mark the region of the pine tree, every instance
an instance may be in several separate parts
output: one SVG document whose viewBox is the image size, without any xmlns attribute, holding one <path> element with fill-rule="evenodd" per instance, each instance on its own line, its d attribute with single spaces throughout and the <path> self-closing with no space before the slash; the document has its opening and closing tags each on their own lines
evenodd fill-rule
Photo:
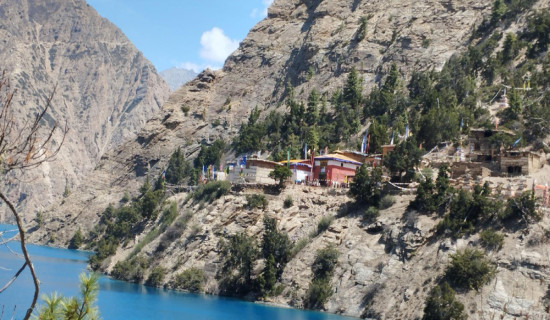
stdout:
<svg viewBox="0 0 550 320">
<path fill-rule="evenodd" d="M 364 163 L 361 167 L 357 168 L 356 173 L 350 186 L 349 192 L 358 204 L 374 206 L 378 206 L 381 196 L 380 184 L 382 180 L 382 172 L 378 167 L 372 170 L 370 175 L 365 164 Z"/>
<path fill-rule="evenodd" d="M 306 115 L 306 122 L 308 126 L 312 126 L 316 124 L 319 120 L 319 112 L 318 108 L 319 102 L 319 96 L 316 90 L 314 88 L 310 94 L 308 98 L 307 108 Z"/>
<path fill-rule="evenodd" d="M 344 103 L 348 104 L 354 111 L 358 111 L 359 107 L 362 102 L 362 80 L 359 76 L 354 66 L 350 72 L 347 79 L 346 84 L 343 91 L 343 99 Z"/>
<path fill-rule="evenodd" d="M 95 320 L 100 318 L 98 309 L 95 305 L 97 298 L 97 294 L 99 290 L 98 280 L 98 276 L 94 274 L 87 276 L 84 274 L 80 274 L 80 297 L 64 298 L 61 296 L 54 293 L 49 297 L 43 298 L 45 303 L 39 310 L 36 318 L 40 320 L 72 320 L 76 319 L 87 320 Z"/>
<path fill-rule="evenodd" d="M 466 320 L 467 316 L 464 312 L 464 305 L 455 299 L 456 292 L 451 288 L 446 281 L 442 285 L 438 285 L 431 291 L 429 296 L 428 296 L 424 310 L 423 320 Z"/>
</svg>

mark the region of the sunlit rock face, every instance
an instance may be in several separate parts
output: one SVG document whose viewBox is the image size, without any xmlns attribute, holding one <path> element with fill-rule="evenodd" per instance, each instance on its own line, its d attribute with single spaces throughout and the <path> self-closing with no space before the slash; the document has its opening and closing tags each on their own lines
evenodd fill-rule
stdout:
<svg viewBox="0 0 550 320">
<path fill-rule="evenodd" d="M 153 114 L 157 112 L 168 96 L 169 88 L 158 75 L 154 67 L 134 46 L 116 26 L 98 15 L 96 11 L 82 0 L 8 0 L 0 2 L 0 69 L 5 70 L 13 89 L 17 90 L 12 105 L 12 111 L 18 123 L 23 124 L 45 105 L 46 98 L 56 88 L 50 111 L 46 115 L 44 125 L 52 127 L 55 123 L 61 126 L 67 125 L 69 131 L 61 151 L 54 162 L 48 163 L 22 176 L 10 176 L 8 185 L 2 183 L 2 188 L 24 213 L 27 220 L 33 217 L 35 213 L 60 200 L 66 188 L 70 191 L 76 188 L 84 175 L 94 168 L 105 151 L 135 137 L 137 132 Z M 61 143 L 61 135 L 54 137 L 57 143 Z"/>
</svg>

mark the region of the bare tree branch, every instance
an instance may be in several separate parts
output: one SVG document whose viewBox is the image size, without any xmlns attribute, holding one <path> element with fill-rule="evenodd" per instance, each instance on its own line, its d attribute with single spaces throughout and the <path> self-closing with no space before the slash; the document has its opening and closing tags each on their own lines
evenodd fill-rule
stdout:
<svg viewBox="0 0 550 320">
<path fill-rule="evenodd" d="M 45 117 L 51 106 L 56 89 L 55 85 L 50 95 L 46 97 L 45 106 L 35 114 L 31 120 L 27 120 L 22 124 L 16 123 L 15 117 L 10 108 L 16 91 L 12 90 L 8 79 L 4 70 L 0 77 L 0 175 L 7 176 L 11 171 L 18 170 L 22 171 L 37 167 L 43 163 L 52 161 L 59 151 L 65 140 L 68 131 L 67 122 L 62 130 L 56 122 L 49 127 L 45 121 Z M 25 262 L 10 281 L 0 289 L 0 293 L 7 289 L 17 278 L 27 266 L 30 271 L 34 285 L 34 293 L 32 302 L 25 315 L 25 320 L 31 317 L 39 295 L 39 282 L 29 255 L 26 248 L 26 238 L 22 220 L 15 207 L 5 194 L 0 189 L 0 199 L 6 203 L 16 221 L 21 248 Z M 57 131 L 60 131 L 60 141 L 55 141 Z M 0 243 L 6 245 L 11 239 L 6 240 L 2 239 Z"/>
<path fill-rule="evenodd" d="M 0 193 L 0 197 L 8 206 L 16 219 L 17 226 L 19 230 L 21 249 L 24 255 L 25 263 L 18 273 L 15 277 L 16 279 L 20 271 L 21 273 L 27 264 L 29 267 L 35 288 L 32 302 L 28 309 L 24 319 L 26 320 L 29 319 L 33 311 L 37 301 L 39 293 L 39 281 L 37 277 L 31 260 L 26 248 L 25 235 L 21 218 L 13 205 L 5 196 L 1 191 Z M 8 287 L 10 283 L 9 282 Z"/>
<path fill-rule="evenodd" d="M 0 289 L 0 293 L 1 293 L 7 289 L 15 280 L 21 273 L 25 268 L 27 264 L 26 261 L 22 266 L 12 278 L 1 288 Z"/>
</svg>

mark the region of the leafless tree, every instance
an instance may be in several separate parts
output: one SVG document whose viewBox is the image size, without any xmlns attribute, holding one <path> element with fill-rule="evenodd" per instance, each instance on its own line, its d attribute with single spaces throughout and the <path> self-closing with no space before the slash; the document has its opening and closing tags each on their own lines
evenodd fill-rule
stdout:
<svg viewBox="0 0 550 320">
<path fill-rule="evenodd" d="M 7 75 L 4 71 L 0 77 L 0 181 L 5 183 L 7 175 L 13 173 L 18 174 L 23 171 L 37 167 L 44 163 L 53 160 L 62 146 L 68 131 L 67 124 L 62 129 L 56 124 L 48 125 L 46 121 L 45 116 L 50 108 L 56 89 L 55 86 L 50 95 L 46 98 L 45 105 L 32 117 L 23 123 L 17 123 L 12 109 L 12 103 L 16 91 L 11 86 Z M 25 320 L 30 318 L 36 304 L 39 293 L 39 281 L 26 248 L 26 239 L 22 220 L 14 205 L 0 189 L 0 200 L 5 203 L 16 221 L 18 236 L 24 259 L 24 263 L 7 283 L 0 287 L 0 294 L 4 291 L 15 281 L 25 268 L 29 268 L 34 284 L 34 293 L 32 302 L 26 312 Z"/>
</svg>

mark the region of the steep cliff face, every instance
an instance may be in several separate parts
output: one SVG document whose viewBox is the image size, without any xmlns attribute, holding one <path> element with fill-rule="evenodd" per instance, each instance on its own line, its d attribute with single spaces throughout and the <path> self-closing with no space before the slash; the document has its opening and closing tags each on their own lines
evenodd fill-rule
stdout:
<svg viewBox="0 0 550 320">
<path fill-rule="evenodd" d="M 6 70 L 13 88 L 17 90 L 12 107 L 17 120 L 20 125 L 44 105 L 47 96 L 58 86 L 52 102 L 52 107 L 46 117 L 49 126 L 56 122 L 62 126 L 66 123 L 70 130 L 63 147 L 56 160 L 28 173 L 23 179 L 33 183 L 19 183 L 16 179 L 8 184 L 6 192 L 17 204 L 29 218 L 55 201 L 59 201 L 65 189 L 74 190 L 84 175 L 93 169 L 104 152 L 135 136 L 148 119 L 158 111 L 168 96 L 169 88 L 157 74 L 155 68 L 133 45 L 117 27 L 102 17 L 83 0 L 58 1 L 54 0 L 9 0 L 0 2 L 0 67 Z"/>
</svg>

